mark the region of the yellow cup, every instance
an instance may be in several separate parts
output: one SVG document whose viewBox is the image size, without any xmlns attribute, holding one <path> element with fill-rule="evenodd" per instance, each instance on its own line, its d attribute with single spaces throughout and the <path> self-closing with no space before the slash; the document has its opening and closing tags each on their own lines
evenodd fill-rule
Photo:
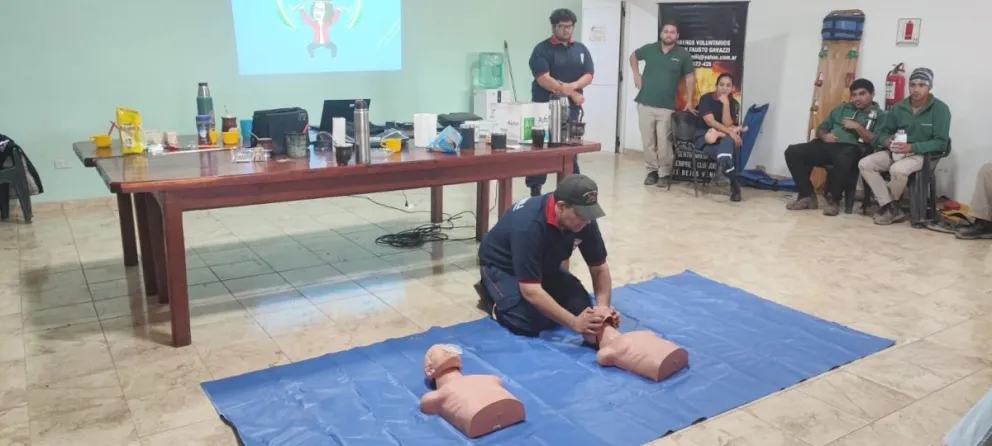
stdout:
<svg viewBox="0 0 992 446">
<path fill-rule="evenodd" d="M 402 139 L 396 138 L 389 138 L 383 139 L 380 143 L 381 147 L 392 152 L 398 152 L 402 150 L 403 143 Z"/>
<path fill-rule="evenodd" d="M 209 135 L 210 144 L 213 145 L 217 145 L 218 139 L 218 134 L 216 130 L 210 130 Z"/>
<path fill-rule="evenodd" d="M 97 148 L 100 149 L 111 148 L 112 144 L 111 136 L 107 135 L 101 135 L 95 135 L 90 138 L 92 142 L 94 142 Z"/>
<path fill-rule="evenodd" d="M 235 130 L 231 131 L 223 132 L 223 142 L 225 147 L 231 147 L 235 146 L 239 143 L 241 135 L 239 131 Z"/>
</svg>

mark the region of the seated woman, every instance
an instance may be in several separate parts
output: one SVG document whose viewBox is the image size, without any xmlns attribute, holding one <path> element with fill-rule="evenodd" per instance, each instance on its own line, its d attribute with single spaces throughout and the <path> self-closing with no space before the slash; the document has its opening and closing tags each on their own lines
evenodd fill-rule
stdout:
<svg viewBox="0 0 992 446">
<path fill-rule="evenodd" d="M 734 148 L 740 148 L 743 143 L 739 133 L 746 132 L 748 128 L 740 126 L 740 103 L 732 96 L 734 88 L 734 77 L 728 73 L 723 73 L 718 77 L 715 91 L 702 96 L 698 108 L 698 120 L 695 144 L 697 149 L 716 159 L 720 173 L 724 174 L 730 181 L 731 201 L 741 201 L 740 191 L 735 163 L 733 156 Z"/>
</svg>

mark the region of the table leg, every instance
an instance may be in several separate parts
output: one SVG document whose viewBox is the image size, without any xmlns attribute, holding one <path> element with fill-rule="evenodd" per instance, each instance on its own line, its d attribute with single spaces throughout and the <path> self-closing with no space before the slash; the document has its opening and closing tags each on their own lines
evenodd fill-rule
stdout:
<svg viewBox="0 0 992 446">
<path fill-rule="evenodd" d="M 153 259 L 155 282 L 158 290 L 159 302 L 164 304 L 170 302 L 170 293 L 168 276 L 167 271 L 163 221 L 163 213 L 159 203 L 153 195 L 149 194 L 146 199 L 147 209 L 147 229 L 151 255 Z"/>
<path fill-rule="evenodd" d="M 498 188 L 497 195 L 498 193 L 497 214 L 500 220 L 512 206 L 512 178 L 504 178 L 498 180 Z"/>
<path fill-rule="evenodd" d="M 574 158 L 571 156 L 562 156 L 562 170 L 558 173 L 557 178 L 557 184 L 559 184 L 568 176 L 574 174 Z"/>
<path fill-rule="evenodd" d="M 131 194 L 123 193 L 117 193 L 117 198 L 120 228 L 123 250 L 124 265 L 129 266 L 134 266 L 138 264 L 138 260 L 137 245 L 135 235 L 135 229 L 134 214 Z"/>
<path fill-rule="evenodd" d="M 134 195 L 134 203 L 137 225 L 137 229 L 140 246 L 141 256 L 140 258 L 146 296 L 150 296 L 158 294 L 158 288 L 155 259 L 151 245 L 151 241 L 149 233 L 149 222 L 148 213 L 149 205 L 148 201 L 153 199 L 148 193 L 139 193 Z"/>
<path fill-rule="evenodd" d="M 477 219 L 475 241 L 481 241 L 489 229 L 489 220 L 490 214 L 488 205 L 490 201 L 490 180 L 477 182 L 477 204 L 476 211 Z"/>
<path fill-rule="evenodd" d="M 433 186 L 431 189 L 431 223 L 440 223 L 443 219 L 443 186 Z"/>
<path fill-rule="evenodd" d="M 169 198 L 163 194 L 162 199 L 163 222 L 165 239 L 163 245 L 165 253 L 166 271 L 169 293 L 169 299 L 173 345 L 179 347 L 191 344 L 190 314 L 188 296 L 185 245 L 182 212 L 182 208 L 174 202 L 170 202 Z"/>
</svg>

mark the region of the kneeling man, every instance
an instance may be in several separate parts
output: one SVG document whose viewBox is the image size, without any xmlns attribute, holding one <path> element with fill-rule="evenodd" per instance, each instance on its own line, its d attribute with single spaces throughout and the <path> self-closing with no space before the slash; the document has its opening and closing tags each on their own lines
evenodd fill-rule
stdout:
<svg viewBox="0 0 992 446">
<path fill-rule="evenodd" d="M 522 200 L 503 216 L 481 242 L 479 254 L 484 301 L 498 322 L 517 335 L 536 337 L 542 331 L 560 326 L 568 327 L 582 335 L 596 335 L 605 321 L 601 311 L 593 311 L 590 295 L 579 280 L 564 268 L 563 264 L 577 247 L 590 270 L 597 306 L 611 307 L 611 275 L 606 261 L 607 251 L 596 220 L 605 215 L 598 202 L 598 189 L 596 183 L 585 175 L 575 174 L 564 179 L 554 192 Z"/>
</svg>

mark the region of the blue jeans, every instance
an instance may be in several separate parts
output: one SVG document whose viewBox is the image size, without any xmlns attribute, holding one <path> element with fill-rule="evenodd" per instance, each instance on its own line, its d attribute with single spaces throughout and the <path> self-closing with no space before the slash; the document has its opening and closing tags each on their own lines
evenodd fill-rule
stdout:
<svg viewBox="0 0 992 446">
<path fill-rule="evenodd" d="M 706 144 L 704 137 L 707 130 L 697 130 L 695 141 L 695 148 L 708 156 L 715 159 L 720 169 L 726 176 L 735 173 L 736 166 L 735 165 L 736 160 L 733 158 L 734 148 L 734 140 L 727 136 L 721 137 L 715 144 Z"/>
<path fill-rule="evenodd" d="M 539 188 L 546 183 L 547 175 L 538 175 L 536 176 L 529 176 L 525 178 L 525 185 L 531 188 L 537 187 Z M 572 106 L 569 110 L 569 120 L 577 120 L 579 117 L 580 107 Z M 576 155 L 573 160 L 574 166 L 574 173 L 578 174 L 580 171 Z"/>
</svg>

